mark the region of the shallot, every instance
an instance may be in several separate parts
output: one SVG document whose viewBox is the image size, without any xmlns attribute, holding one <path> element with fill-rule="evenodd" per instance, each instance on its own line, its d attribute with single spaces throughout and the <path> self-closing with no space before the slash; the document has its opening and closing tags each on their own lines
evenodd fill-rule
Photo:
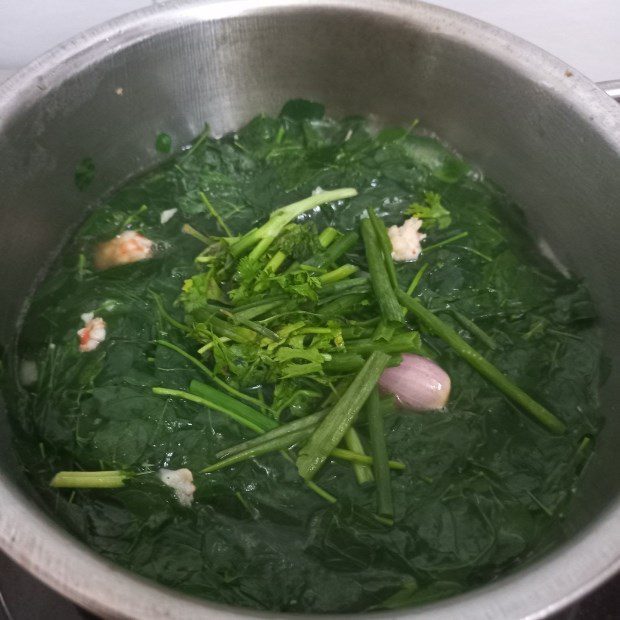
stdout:
<svg viewBox="0 0 620 620">
<path fill-rule="evenodd" d="M 402 361 L 399 366 L 388 368 L 383 372 L 379 380 L 379 386 L 384 393 L 390 393 L 395 396 L 397 403 L 404 408 L 418 411 L 442 409 L 446 404 L 450 395 L 451 381 L 447 373 L 432 360 L 418 355 L 404 353 Z"/>
</svg>

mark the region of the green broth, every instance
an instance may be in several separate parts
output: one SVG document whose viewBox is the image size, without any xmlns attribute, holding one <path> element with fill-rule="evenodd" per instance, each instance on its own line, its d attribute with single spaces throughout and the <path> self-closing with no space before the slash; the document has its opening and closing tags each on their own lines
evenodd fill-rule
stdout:
<svg viewBox="0 0 620 620">
<path fill-rule="evenodd" d="M 51 514 L 94 550 L 138 573 L 193 595 L 235 605 L 298 612 L 344 612 L 391 608 L 428 601 L 475 587 L 534 557 L 562 539 L 565 515 L 587 455 L 588 440 L 600 427 L 597 396 L 601 346 L 594 310 L 583 284 L 558 272 L 539 252 L 517 207 L 497 188 L 431 136 L 396 128 L 375 132 L 359 117 L 336 121 L 323 117 L 321 105 L 289 103 L 280 118 L 258 117 L 236 133 L 217 140 L 205 133 L 186 151 L 126 185 L 92 213 L 65 249 L 32 299 L 11 362 L 14 369 L 24 359 L 37 362 L 38 382 L 27 388 L 5 381 L 17 446 L 25 469 Z M 429 229 L 422 256 L 414 263 L 397 263 L 396 276 L 405 290 L 422 265 L 428 265 L 413 294 L 519 385 L 567 424 L 567 433 L 555 436 L 528 418 L 438 339 L 423 333 L 425 345 L 452 378 L 452 395 L 445 411 L 416 414 L 394 410 L 384 417 L 389 457 L 403 462 L 407 469 L 390 474 L 395 515 L 392 528 L 374 519 L 375 491 L 372 484 L 358 485 L 351 465 L 335 460 L 314 479 L 339 501 L 329 503 L 303 485 L 294 464 L 275 453 L 209 474 L 198 474 L 223 450 L 254 435 L 221 414 L 189 402 L 162 398 L 152 393 L 153 386 L 183 389 L 201 373 L 189 362 L 155 341 L 161 337 L 187 350 L 187 339 L 160 314 L 151 293 L 155 292 L 179 322 L 183 317 L 175 303 L 184 280 L 196 272 L 194 258 L 205 246 L 180 230 L 184 223 L 209 234 L 225 234 L 200 195 L 202 191 L 230 229 L 240 235 L 265 219 L 273 209 L 309 196 L 316 188 L 354 187 L 360 193 L 340 206 L 320 206 L 303 219 L 344 231 L 357 229 L 360 217 L 371 206 L 388 225 L 402 223 L 404 210 L 430 191 L 439 193 L 452 218 L 449 227 Z M 92 248 L 130 226 L 158 243 L 155 259 L 99 272 L 92 268 Z M 121 488 L 67 491 L 48 488 L 54 472 L 75 469 L 124 469 L 141 472 Z M 192 469 L 197 490 L 192 508 L 181 508 L 169 489 L 148 473 L 162 467 Z M 96 311 L 107 320 L 108 338 L 94 352 L 79 353 L 76 336 L 82 312 Z M 347 254 L 347 261 L 366 268 L 360 243 Z M 173 207 L 179 211 L 163 225 L 159 214 Z M 362 440 L 368 444 L 368 428 L 360 425 Z"/>
</svg>

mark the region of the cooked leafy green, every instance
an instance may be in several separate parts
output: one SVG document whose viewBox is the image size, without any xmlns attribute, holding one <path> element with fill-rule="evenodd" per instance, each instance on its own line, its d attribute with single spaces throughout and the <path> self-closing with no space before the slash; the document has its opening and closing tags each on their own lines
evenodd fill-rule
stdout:
<svg viewBox="0 0 620 620">
<path fill-rule="evenodd" d="M 259 116 L 235 133 L 216 140 L 207 127 L 188 149 L 151 172 L 128 183 L 89 215 L 31 301 L 16 348 L 8 358 L 5 390 L 23 466 L 52 515 L 98 552 L 132 570 L 190 594 L 235 605 L 294 612 L 357 612 L 416 604 L 462 592 L 537 556 L 561 539 L 571 497 L 599 429 L 600 338 L 593 306 L 584 284 L 560 274 L 539 253 L 515 204 L 439 141 L 413 127 L 376 130 L 363 118 L 328 119 L 321 104 L 297 100 L 287 103 L 277 118 Z M 391 399 L 366 401 L 355 378 L 368 372 L 368 362 L 393 365 L 408 351 L 433 357 L 452 377 L 452 396 L 445 411 L 416 415 L 396 409 Z M 94 248 L 129 227 L 157 243 L 154 259 L 97 272 L 92 262 Z M 384 226 L 400 225 L 408 214 L 421 218 L 426 239 L 417 262 L 393 264 L 387 255 Z M 562 435 L 550 432 L 516 405 L 471 365 L 472 351 L 485 360 L 483 366 L 509 381 L 567 429 Z M 192 508 L 183 507 L 154 474 L 159 468 L 191 468 L 197 488 Z M 76 332 L 86 311 L 106 320 L 108 338 L 91 353 L 78 351 Z M 36 383 L 22 386 L 17 377 L 23 360 L 36 363 Z M 90 159 L 76 171 L 76 182 L 85 187 L 95 171 Z M 162 211 L 179 210 L 162 225 Z M 155 147 L 169 146 L 160 136 Z"/>
<path fill-rule="evenodd" d="M 170 153 L 172 149 L 172 141 L 171 136 L 163 132 L 158 134 L 156 138 L 155 145 L 156 150 L 162 153 Z"/>
<path fill-rule="evenodd" d="M 92 158 L 88 157 L 81 160 L 80 162 L 76 167 L 74 175 L 74 181 L 77 188 L 81 191 L 86 190 L 92 183 L 94 179 L 96 169 L 95 164 Z"/>
</svg>

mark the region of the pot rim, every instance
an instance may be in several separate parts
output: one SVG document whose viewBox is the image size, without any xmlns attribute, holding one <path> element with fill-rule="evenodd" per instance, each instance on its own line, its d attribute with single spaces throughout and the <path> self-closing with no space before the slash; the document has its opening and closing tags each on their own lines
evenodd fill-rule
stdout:
<svg viewBox="0 0 620 620">
<path fill-rule="evenodd" d="M 285 10 L 306 11 L 326 9 L 382 15 L 414 24 L 422 24 L 443 36 L 461 41 L 497 57 L 509 68 L 538 81 L 559 98 L 567 101 L 589 121 L 602 140 L 610 144 L 620 157 L 620 110 L 617 103 L 581 74 L 557 58 L 518 37 L 483 22 L 443 8 L 412 0 L 194 0 L 168 3 L 135 11 L 93 28 L 50 50 L 0 86 L 0 130 L 23 105 L 37 100 L 47 90 L 88 65 L 92 61 L 167 29 L 167 27 Z M 25 569 L 77 604 L 105 617 L 182 619 L 204 617 L 225 620 L 273 617 L 273 613 L 231 607 L 188 596 L 145 579 L 102 558 L 55 524 L 0 471 L 0 548 Z M 428 620 L 520 618 L 531 620 L 546 617 L 588 593 L 620 569 L 620 498 L 616 498 L 607 509 L 570 541 L 525 568 L 465 594 L 415 608 L 372 614 L 378 619 L 415 617 L 422 613 Z M 308 618 L 328 618 L 324 615 L 303 615 Z M 300 617 L 293 614 L 280 614 L 282 618 Z"/>
</svg>

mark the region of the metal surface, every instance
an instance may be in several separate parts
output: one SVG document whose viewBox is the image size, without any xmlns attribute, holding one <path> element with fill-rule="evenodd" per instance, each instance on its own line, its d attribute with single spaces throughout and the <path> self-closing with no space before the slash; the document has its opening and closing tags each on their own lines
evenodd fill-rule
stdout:
<svg viewBox="0 0 620 620">
<path fill-rule="evenodd" d="M 620 80 L 611 80 L 609 81 L 599 82 L 597 85 L 607 93 L 611 97 L 620 103 Z"/>
<path fill-rule="evenodd" d="M 565 525 L 571 538 L 539 561 L 471 593 L 420 608 L 373 616 L 383 618 L 422 616 L 431 620 L 525 618 L 543 618 L 590 590 L 620 567 L 620 514 L 617 445 L 620 438 L 620 314 L 620 247 L 617 241 L 620 217 L 615 201 L 620 191 L 620 110 L 611 98 L 562 62 L 504 32 L 449 11 L 406 0 L 241 0 L 169 4 L 138 12 L 91 31 L 52 51 L 0 87 L 0 248 L 0 340 L 10 340 L 19 308 L 47 259 L 91 203 L 126 177 L 158 162 L 153 136 L 164 129 L 178 145 L 189 141 L 207 120 L 216 132 L 230 131 L 260 111 L 275 112 L 287 98 L 302 96 L 325 102 L 330 113 L 376 114 L 382 121 L 401 123 L 416 117 L 476 162 L 523 206 L 534 231 L 548 242 L 562 262 L 586 279 L 599 305 L 612 371 L 601 398 L 608 422 Z M 266 614 L 228 608 L 180 595 L 142 579 L 99 558 L 53 524 L 37 506 L 13 456 L 5 416 L 0 416 L 0 547 L 44 581 L 87 608 L 105 616 L 158 619 L 270 617 Z M 88 192 L 79 193 L 72 182 L 76 164 L 85 156 L 95 156 L 96 178 Z"/>
</svg>

